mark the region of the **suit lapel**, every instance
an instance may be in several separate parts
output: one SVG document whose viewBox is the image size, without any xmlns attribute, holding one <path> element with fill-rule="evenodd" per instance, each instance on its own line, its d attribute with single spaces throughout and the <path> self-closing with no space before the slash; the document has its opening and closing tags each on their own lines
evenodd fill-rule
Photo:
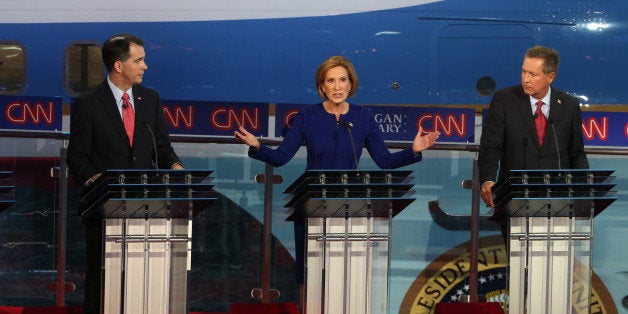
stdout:
<svg viewBox="0 0 628 314">
<path fill-rule="evenodd" d="M 547 127 L 546 128 L 546 138 L 545 142 L 549 141 L 548 138 L 552 136 L 550 122 L 555 125 L 557 123 L 562 111 L 564 107 L 562 103 L 562 95 L 557 91 L 551 88 L 550 104 L 550 108 Z M 542 150 L 549 149 L 555 149 L 550 145 L 543 144 Z"/>
<path fill-rule="evenodd" d="M 106 81 L 100 85 L 100 92 L 103 105 L 111 121 L 113 126 L 118 134 L 121 138 L 123 142 L 125 142 L 129 149 L 131 148 L 127 137 L 122 118 L 118 109 L 117 103 L 109 86 Z"/>
<path fill-rule="evenodd" d="M 517 91 L 517 108 L 519 111 L 519 115 L 523 121 L 523 123 L 526 127 L 527 131 L 531 136 L 533 141 L 536 148 L 540 150 L 539 142 L 535 124 L 534 123 L 534 117 L 532 113 L 530 100 L 528 95 L 523 92 L 523 88 L 519 87 Z"/>
<path fill-rule="evenodd" d="M 555 123 L 556 123 L 564 106 L 562 104 L 563 101 L 561 96 L 556 90 L 552 89 L 551 93 L 550 106 L 549 119 L 550 119 Z"/>
<path fill-rule="evenodd" d="M 133 89 L 134 104 L 135 112 L 135 138 L 137 138 L 138 130 L 140 128 L 145 128 L 144 124 L 147 119 L 148 115 L 146 111 L 147 107 L 145 104 L 146 100 L 146 96 L 142 92 L 142 91 L 134 86 Z"/>
</svg>

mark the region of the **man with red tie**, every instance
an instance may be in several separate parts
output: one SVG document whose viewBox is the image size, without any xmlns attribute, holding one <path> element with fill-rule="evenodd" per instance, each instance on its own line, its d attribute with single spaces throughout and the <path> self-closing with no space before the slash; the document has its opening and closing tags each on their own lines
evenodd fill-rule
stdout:
<svg viewBox="0 0 628 314">
<path fill-rule="evenodd" d="M 582 121 L 579 100 L 551 86 L 559 66 L 559 56 L 555 50 L 540 46 L 533 46 L 526 51 L 521 70 L 521 84 L 495 92 L 489 107 L 483 127 L 478 162 L 481 187 L 481 196 L 487 206 L 494 207 L 492 189 L 497 181 L 505 179 L 510 170 L 545 169 L 586 169 L 589 165 L 584 149 L 582 130 Z"/>
<path fill-rule="evenodd" d="M 104 63 L 109 73 L 106 79 L 93 90 L 79 96 L 74 103 L 71 120 L 67 162 L 71 173 L 78 183 L 84 186 L 91 185 L 106 169 L 149 169 L 155 167 L 154 163 L 158 160 L 158 167 L 166 169 L 183 169 L 183 166 L 171 145 L 159 95 L 156 91 L 140 85 L 144 74 L 147 69 L 143 40 L 130 34 L 120 34 L 110 38 L 103 44 L 102 55 Z M 100 217 L 89 217 L 83 216 L 86 232 L 87 267 L 84 309 L 86 314 L 99 313 L 101 308 L 100 298 L 102 251 L 102 221 Z M 153 147 L 153 133 L 156 147 Z M 158 156 L 154 155 L 156 149 Z"/>
</svg>

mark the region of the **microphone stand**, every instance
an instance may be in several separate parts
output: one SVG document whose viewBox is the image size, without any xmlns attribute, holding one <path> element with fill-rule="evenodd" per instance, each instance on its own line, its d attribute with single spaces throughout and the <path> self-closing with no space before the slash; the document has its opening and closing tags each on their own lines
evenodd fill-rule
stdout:
<svg viewBox="0 0 628 314">
<path fill-rule="evenodd" d="M 353 126 L 354 125 L 350 122 L 344 122 L 338 121 L 343 125 L 344 125 L 347 130 L 349 134 L 352 146 L 353 152 L 355 169 L 357 170 L 358 168 L 358 163 L 356 150 L 355 143 L 353 138 L 351 129 Z"/>
<path fill-rule="evenodd" d="M 153 146 L 155 158 L 155 170 L 159 170 L 158 157 L 156 142 L 155 136 L 153 131 L 148 122 L 144 121 L 144 124 L 149 131 L 151 135 L 153 143 Z"/>
<path fill-rule="evenodd" d="M 554 142 L 556 150 L 557 155 L 558 167 L 559 170 L 562 169 L 561 164 L 561 160 L 558 142 L 557 139 L 557 135 L 553 121 L 554 120 L 550 120 L 549 123 L 552 130 Z"/>
</svg>

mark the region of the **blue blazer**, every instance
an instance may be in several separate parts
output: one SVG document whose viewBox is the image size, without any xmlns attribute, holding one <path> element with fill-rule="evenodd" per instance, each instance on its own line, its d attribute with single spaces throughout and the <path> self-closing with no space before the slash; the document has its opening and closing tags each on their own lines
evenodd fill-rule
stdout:
<svg viewBox="0 0 628 314">
<path fill-rule="evenodd" d="M 275 150 L 263 145 L 257 150 L 249 148 L 249 156 L 277 167 L 281 166 L 291 160 L 301 146 L 305 144 L 307 151 L 307 169 L 356 169 L 355 160 L 359 160 L 363 147 L 366 147 L 371 157 L 381 169 L 393 169 L 421 161 L 421 154 L 414 154 L 411 147 L 392 153 L 387 148 L 378 125 L 371 110 L 365 106 L 350 105 L 347 113 L 340 116 L 340 121 L 337 121 L 335 115 L 324 110 L 323 103 L 302 107 L 292 121 L 291 125 L 282 142 Z M 350 123 L 351 127 L 346 126 Z"/>
</svg>

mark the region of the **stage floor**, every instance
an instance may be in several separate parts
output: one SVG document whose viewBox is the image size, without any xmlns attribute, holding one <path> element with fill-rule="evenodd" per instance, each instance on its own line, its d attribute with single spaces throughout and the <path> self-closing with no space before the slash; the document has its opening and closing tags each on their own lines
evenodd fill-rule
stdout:
<svg viewBox="0 0 628 314">
<path fill-rule="evenodd" d="M 35 307 L 11 306 L 0 306 L 0 314 L 84 314 L 82 306 L 53 306 L 49 307 L 39 306 Z M 218 312 L 191 312 L 188 314 L 228 314 L 230 313 Z"/>
<path fill-rule="evenodd" d="M 297 303 L 235 303 L 232 304 L 229 312 L 200 312 L 194 311 L 188 313 L 190 314 L 247 314 L 251 313 L 262 314 L 299 314 Z M 80 306 L 52 306 L 48 307 L 44 306 L 0 306 L 0 314 L 83 314 L 83 308 Z"/>
</svg>

